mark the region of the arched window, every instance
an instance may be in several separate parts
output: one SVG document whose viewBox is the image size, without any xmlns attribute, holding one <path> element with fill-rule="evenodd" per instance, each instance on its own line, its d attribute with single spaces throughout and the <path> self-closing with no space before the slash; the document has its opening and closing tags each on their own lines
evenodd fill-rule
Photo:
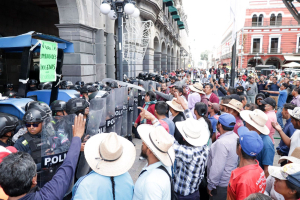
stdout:
<svg viewBox="0 0 300 200">
<path fill-rule="evenodd" d="M 272 14 L 270 18 L 270 25 L 273 26 L 274 26 L 276 22 L 276 18 L 275 14 Z"/>
<path fill-rule="evenodd" d="M 257 15 L 255 13 L 252 18 L 252 26 L 257 26 Z"/>
<path fill-rule="evenodd" d="M 276 21 L 277 26 L 281 26 L 282 24 L 282 14 L 279 13 L 277 16 L 277 23 Z"/>
<path fill-rule="evenodd" d="M 263 14 L 260 14 L 258 20 L 258 26 L 262 26 L 263 22 Z"/>
</svg>

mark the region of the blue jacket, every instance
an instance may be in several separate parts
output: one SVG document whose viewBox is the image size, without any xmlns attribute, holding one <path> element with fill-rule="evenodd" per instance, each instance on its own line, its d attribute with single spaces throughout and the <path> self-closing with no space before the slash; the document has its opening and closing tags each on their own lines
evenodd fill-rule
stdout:
<svg viewBox="0 0 300 200">
<path fill-rule="evenodd" d="M 283 131 L 290 139 L 291 137 L 295 131 L 295 129 L 292 123 L 291 122 L 291 118 L 287 120 L 285 125 L 284 126 Z M 277 148 L 276 149 L 283 153 L 284 156 L 288 156 L 289 151 L 289 147 L 288 147 L 284 144 L 283 140 L 281 140 Z"/>
</svg>

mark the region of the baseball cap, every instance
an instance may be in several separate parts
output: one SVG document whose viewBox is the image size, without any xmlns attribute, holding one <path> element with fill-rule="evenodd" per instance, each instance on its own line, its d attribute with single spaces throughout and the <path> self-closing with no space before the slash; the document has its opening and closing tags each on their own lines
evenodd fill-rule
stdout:
<svg viewBox="0 0 300 200">
<path fill-rule="evenodd" d="M 243 126 L 238 129 L 239 139 L 241 147 L 246 154 L 250 156 L 256 156 L 262 150 L 263 146 L 263 142 L 261 137 L 254 131 L 249 131 L 249 129 Z"/>
<path fill-rule="evenodd" d="M 300 120 L 300 107 L 295 107 L 297 108 L 292 109 L 294 110 L 288 109 L 288 113 L 294 118 L 298 120 Z"/>
<path fill-rule="evenodd" d="M 211 105 L 214 110 L 214 112 L 218 113 L 220 111 L 219 104 L 215 103 L 208 102 L 208 104 L 210 107 Z"/>
<path fill-rule="evenodd" d="M 6 147 L 0 146 L 0 163 L 1 163 L 3 159 L 11 153 L 16 153 L 17 151 L 17 149 L 15 147 L 11 146 Z"/>
<path fill-rule="evenodd" d="M 300 164 L 292 163 L 288 164 L 287 164 L 282 167 L 269 166 L 268 170 L 270 175 L 281 180 L 285 180 L 288 181 L 298 187 L 300 187 Z"/>
<path fill-rule="evenodd" d="M 228 113 L 225 113 L 221 115 L 220 116 L 218 120 L 218 122 L 222 124 L 224 126 L 230 128 L 234 128 L 235 124 L 236 124 L 236 120 L 234 116 L 233 115 Z"/>
<path fill-rule="evenodd" d="M 259 101 L 263 104 L 268 104 L 275 108 L 276 106 L 276 102 L 273 98 L 269 97 L 266 98 L 266 99 Z"/>
</svg>

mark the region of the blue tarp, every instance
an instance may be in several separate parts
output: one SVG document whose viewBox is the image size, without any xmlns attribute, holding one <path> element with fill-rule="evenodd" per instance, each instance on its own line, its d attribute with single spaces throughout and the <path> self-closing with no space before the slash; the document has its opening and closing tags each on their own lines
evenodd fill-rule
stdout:
<svg viewBox="0 0 300 200">
<path fill-rule="evenodd" d="M 37 96 L 37 100 L 40 101 L 47 103 L 49 106 L 50 104 L 50 102 L 51 90 L 37 90 L 35 91 L 30 91 L 27 93 L 27 97 L 32 96 Z M 81 95 L 75 90 L 67 90 L 59 89 L 57 100 L 62 100 L 66 102 L 70 99 L 73 98 L 77 98 Z"/>
<path fill-rule="evenodd" d="M 0 101 L 0 112 L 7 113 L 13 115 L 17 117 L 18 117 L 21 121 L 25 113 L 25 106 L 28 102 L 33 101 L 32 99 L 28 98 L 11 98 L 7 100 Z"/>
<path fill-rule="evenodd" d="M 0 38 L 0 49 L 5 49 L 5 51 L 10 52 L 22 52 L 24 47 L 31 47 L 35 45 L 38 41 L 39 40 L 45 40 L 54 42 L 58 43 L 58 47 L 59 49 L 63 49 L 65 53 L 74 53 L 74 50 L 73 43 L 70 42 L 62 39 L 55 36 L 47 35 L 43 34 L 32 31 L 18 36 L 8 37 L 4 37 Z M 35 47 L 34 52 L 39 52 L 40 48 L 36 48 Z M 40 45 L 41 44 L 37 45 L 40 46 Z"/>
</svg>

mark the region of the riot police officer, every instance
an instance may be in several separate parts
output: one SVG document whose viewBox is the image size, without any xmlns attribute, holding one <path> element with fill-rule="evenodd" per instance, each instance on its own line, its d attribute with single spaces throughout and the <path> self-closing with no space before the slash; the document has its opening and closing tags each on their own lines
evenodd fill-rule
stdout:
<svg viewBox="0 0 300 200">
<path fill-rule="evenodd" d="M 65 80 L 61 81 L 60 85 L 60 89 L 70 89 L 73 85 L 74 84 L 70 81 Z"/>
<path fill-rule="evenodd" d="M 11 139 L 18 124 L 18 118 L 12 115 L 5 114 L 1 114 L 0 117 L 0 146 L 4 146 L 5 147 L 9 146 L 13 146 L 13 143 Z"/>
<path fill-rule="evenodd" d="M 7 83 L 6 85 L 5 92 L 9 91 L 13 91 L 13 84 L 11 83 Z"/>
<path fill-rule="evenodd" d="M 38 90 L 37 85 L 38 85 L 38 81 L 34 79 L 30 79 L 28 82 L 29 88 L 30 91 L 34 91 Z"/>
<path fill-rule="evenodd" d="M 76 85 L 80 85 L 78 86 L 83 87 L 85 85 L 84 81 L 78 81 L 74 84 Z"/>
<path fill-rule="evenodd" d="M 66 102 L 61 100 L 57 100 L 53 102 L 52 102 L 50 106 L 52 111 L 52 115 L 55 116 L 63 116 L 67 115 L 66 108 Z"/>
<path fill-rule="evenodd" d="M 38 87 L 39 90 L 44 90 L 53 88 L 52 87 L 52 83 L 50 82 L 46 82 L 44 83 L 40 83 Z"/>
<path fill-rule="evenodd" d="M 39 101 L 32 101 L 28 102 L 25 106 L 25 111 L 26 111 L 30 109 L 40 109 L 46 113 L 47 115 L 47 117 L 51 117 L 52 116 L 52 112 L 50 108 L 46 103 Z"/>
</svg>

